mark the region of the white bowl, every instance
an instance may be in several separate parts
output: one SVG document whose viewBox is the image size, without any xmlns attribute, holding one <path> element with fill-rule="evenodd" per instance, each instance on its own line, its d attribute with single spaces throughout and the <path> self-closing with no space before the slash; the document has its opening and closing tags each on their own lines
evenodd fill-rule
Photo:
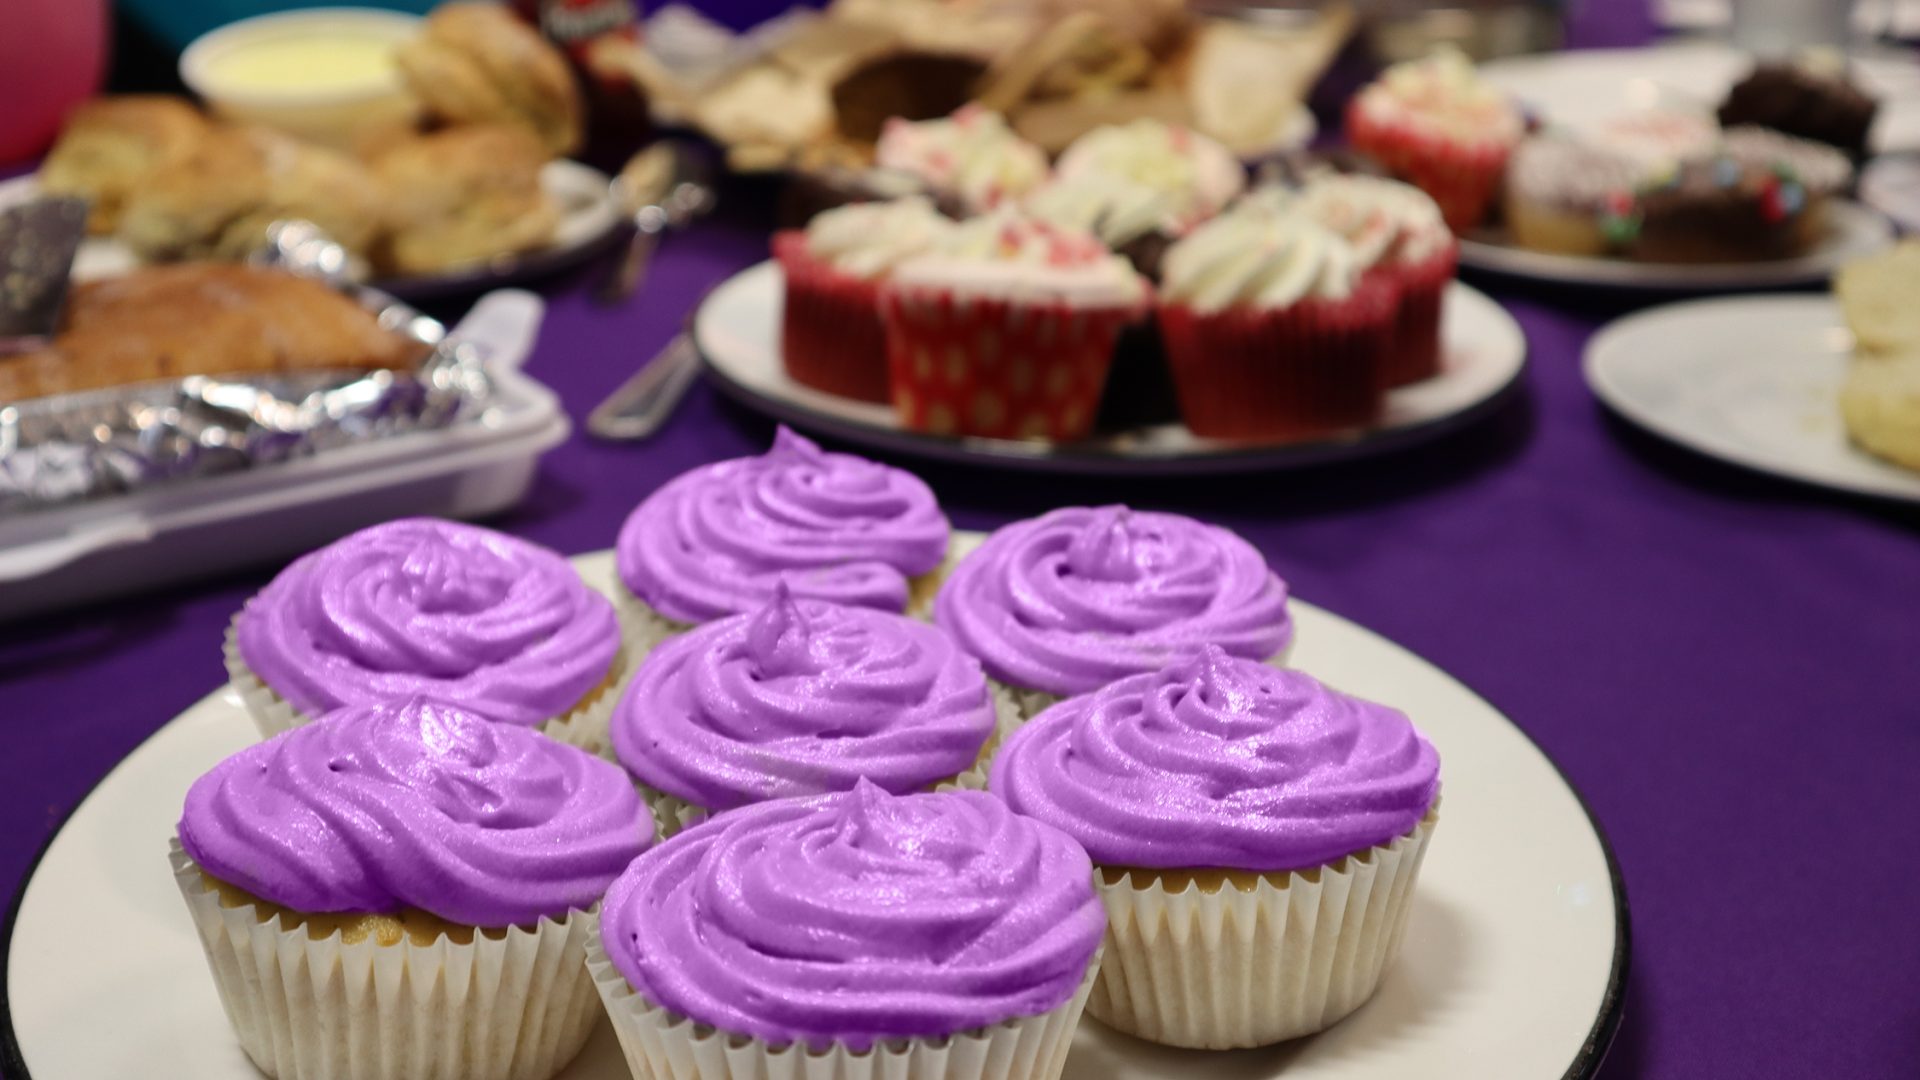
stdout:
<svg viewBox="0 0 1920 1080">
<path fill-rule="evenodd" d="M 406 87 L 391 54 L 403 42 L 420 33 L 421 19 L 409 14 L 368 8 L 320 8 L 269 14 L 235 22 L 198 37 L 183 53 L 178 66 L 182 79 L 218 115 L 234 122 L 263 124 L 312 141 L 347 148 L 378 133 L 414 125 L 421 105 Z"/>
</svg>

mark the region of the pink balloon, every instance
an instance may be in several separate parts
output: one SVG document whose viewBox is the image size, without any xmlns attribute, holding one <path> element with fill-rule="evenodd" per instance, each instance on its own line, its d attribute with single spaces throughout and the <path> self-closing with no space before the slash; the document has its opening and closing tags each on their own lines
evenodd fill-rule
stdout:
<svg viewBox="0 0 1920 1080">
<path fill-rule="evenodd" d="M 108 29 L 108 0 L 0 0 L 0 100 L 6 103 L 0 110 L 0 164 L 23 162 L 48 148 L 68 112 L 98 89 L 106 60 Z"/>
</svg>

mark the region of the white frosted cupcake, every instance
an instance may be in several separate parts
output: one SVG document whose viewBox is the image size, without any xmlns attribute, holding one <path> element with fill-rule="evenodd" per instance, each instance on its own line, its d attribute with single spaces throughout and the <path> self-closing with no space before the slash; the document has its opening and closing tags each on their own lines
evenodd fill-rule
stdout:
<svg viewBox="0 0 1920 1080">
<path fill-rule="evenodd" d="M 774 234 L 773 251 L 782 268 L 785 288 L 782 316 L 781 359 L 787 373 L 798 382 L 831 394 L 878 402 L 890 400 L 885 331 L 880 312 L 879 289 L 895 265 L 934 248 L 954 225 L 922 197 L 909 197 L 886 202 L 855 203 L 820 213 L 802 230 L 787 230 Z"/>
<path fill-rule="evenodd" d="M 1087 232 L 1048 224 L 1009 209 L 962 222 L 934 251 L 899 264 L 882 294 L 894 406 L 905 426 L 934 433 L 1067 440 L 1084 436 L 1091 426 L 1121 328 L 1146 316 L 1151 287 L 1128 263 Z"/>
<path fill-rule="evenodd" d="M 935 196 L 958 203 L 977 213 L 1017 199 L 1046 180 L 1050 171 L 1045 153 L 1016 134 L 999 113 L 967 104 L 945 119 L 910 121 L 895 117 L 886 122 L 877 144 L 875 162 L 877 169 L 910 177 Z"/>
<path fill-rule="evenodd" d="M 1015 733 L 996 757 L 989 788 L 1017 812 L 1058 827 L 1086 847 L 1098 868 L 1109 921 L 1105 959 L 1088 1011 L 1118 1030 L 1170 1045 L 1214 1050 L 1262 1045 L 1317 1032 L 1339 1021 L 1370 998 L 1395 955 L 1427 842 L 1437 820 L 1440 763 L 1434 749 L 1397 710 L 1341 695 L 1303 674 L 1229 656 L 1211 647 L 1156 673 L 1131 677 L 1053 707 Z"/>
<path fill-rule="evenodd" d="M 1160 194 L 1169 200 L 1174 233 L 1183 232 L 1219 213 L 1242 192 L 1247 178 L 1243 164 L 1220 143 L 1191 129 L 1143 117 L 1122 125 L 1109 125 L 1093 129 L 1076 140 L 1061 155 L 1054 170 L 1061 181 L 1075 181 L 1094 175 L 1118 178 Z"/>
<path fill-rule="evenodd" d="M 1056 829 L 1014 814 L 985 792 L 963 791 L 892 796 L 864 780 L 852 792 L 755 804 L 692 828 L 637 859 L 608 892 L 587 963 L 636 1077 L 759 1080 L 769 1077 L 831 1077 L 835 1080 L 1050 1080 L 1060 1074 L 1098 965 L 1104 919 L 1085 852 Z"/>
</svg>

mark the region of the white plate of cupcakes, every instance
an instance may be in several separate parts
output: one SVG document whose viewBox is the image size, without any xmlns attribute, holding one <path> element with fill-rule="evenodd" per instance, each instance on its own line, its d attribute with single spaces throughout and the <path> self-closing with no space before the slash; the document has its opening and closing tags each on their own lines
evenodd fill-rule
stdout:
<svg viewBox="0 0 1920 1080">
<path fill-rule="evenodd" d="M 1497 304 L 1452 280 L 1458 248 L 1435 202 L 1410 185 L 1375 177 L 1325 175 L 1249 190 L 1244 166 L 1204 135 L 1149 119 L 1092 130 L 1050 163 L 991 114 L 972 107 L 946 120 L 889 125 L 878 151 L 891 198 L 845 203 L 773 238 L 774 259 L 722 283 L 695 314 L 692 337 L 718 385 L 744 403 L 796 425 L 905 453 L 1057 471 L 1194 472 L 1278 468 L 1381 452 L 1450 430 L 1490 411 L 1515 383 L 1526 358 L 1524 336 Z"/>
<path fill-rule="evenodd" d="M 1461 237 L 1460 264 L 1471 269 L 1558 285 L 1670 291 L 1714 291 L 1820 283 L 1845 262 L 1889 245 L 1894 231 L 1884 216 L 1849 199 L 1881 103 L 1840 72 L 1783 64 L 1759 65 L 1736 82 L 1731 76 L 1708 98 L 1695 97 L 1620 67 L 1611 83 L 1597 77 L 1561 77 L 1563 57 L 1476 69 L 1458 52 L 1445 51 L 1396 66 L 1355 96 L 1348 110 L 1348 135 L 1356 147 L 1434 196 Z M 1658 59 L 1658 50 L 1621 55 Z"/>
<path fill-rule="evenodd" d="M 478 527 L 416 518 L 362 530 L 295 562 L 237 613 L 227 661 L 237 680 L 162 727 L 85 798 L 39 859 L 7 926 L 3 1030 L 9 1074 L 41 1079 L 460 1076 L 477 1080 L 903 1077 L 913 1080 L 1210 1077 L 1589 1077 L 1598 1069 L 1624 1004 L 1628 931 L 1620 871 L 1580 797 L 1522 731 L 1455 680 L 1389 642 L 1294 597 L 1262 554 L 1231 531 L 1183 516 L 1117 507 L 1067 507 L 984 536 L 951 532 L 929 489 L 912 475 L 783 434 L 767 454 L 696 468 L 636 507 L 611 551 L 573 559 Z"/>
</svg>

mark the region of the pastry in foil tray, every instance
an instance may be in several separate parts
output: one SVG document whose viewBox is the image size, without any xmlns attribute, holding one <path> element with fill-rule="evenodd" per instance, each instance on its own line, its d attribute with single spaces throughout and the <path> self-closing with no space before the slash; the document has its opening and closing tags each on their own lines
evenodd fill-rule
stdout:
<svg viewBox="0 0 1920 1080">
<path fill-rule="evenodd" d="M 307 370 L 341 370 L 408 367 L 420 358 L 422 346 L 383 330 L 375 316 L 348 297 L 316 281 L 265 268 L 209 263 L 185 263 L 137 270 L 122 276 L 73 287 L 59 333 L 45 349 L 0 358 L 0 403 L 194 375 L 246 375 Z"/>
</svg>

